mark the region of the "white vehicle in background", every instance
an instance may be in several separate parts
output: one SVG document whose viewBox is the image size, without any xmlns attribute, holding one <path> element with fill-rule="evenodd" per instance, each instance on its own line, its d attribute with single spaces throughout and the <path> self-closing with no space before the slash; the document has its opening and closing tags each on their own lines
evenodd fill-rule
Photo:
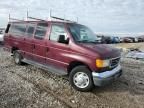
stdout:
<svg viewBox="0 0 144 108">
<path fill-rule="evenodd" d="M 4 32 L 2 31 L 0 31 L 0 44 L 3 44 L 4 40 Z"/>
<path fill-rule="evenodd" d="M 135 42 L 137 43 L 138 42 L 138 38 L 136 36 L 135 38 Z"/>
<path fill-rule="evenodd" d="M 102 36 L 95 36 L 97 37 L 96 40 L 99 44 L 100 43 L 102 42 Z"/>
</svg>

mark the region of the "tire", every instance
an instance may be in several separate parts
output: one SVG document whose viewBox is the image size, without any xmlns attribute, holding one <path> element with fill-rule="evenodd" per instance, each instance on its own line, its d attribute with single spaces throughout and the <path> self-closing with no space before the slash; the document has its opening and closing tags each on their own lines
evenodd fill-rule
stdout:
<svg viewBox="0 0 144 108">
<path fill-rule="evenodd" d="M 77 90 L 79 91 L 86 92 L 91 91 L 93 89 L 94 85 L 92 78 L 92 74 L 89 69 L 85 66 L 78 66 L 73 69 L 72 70 L 70 73 L 69 77 L 69 81 L 72 87 Z"/>
<path fill-rule="evenodd" d="M 22 65 L 22 56 L 18 50 L 14 51 L 14 60 L 15 64 L 20 65 Z"/>
</svg>

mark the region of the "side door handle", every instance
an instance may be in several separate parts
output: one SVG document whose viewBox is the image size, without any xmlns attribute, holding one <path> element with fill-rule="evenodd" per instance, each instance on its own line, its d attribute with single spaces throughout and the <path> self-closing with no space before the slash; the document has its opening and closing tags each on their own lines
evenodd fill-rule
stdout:
<svg viewBox="0 0 144 108">
<path fill-rule="evenodd" d="M 34 50 L 36 47 L 34 44 L 33 46 Z"/>
<path fill-rule="evenodd" d="M 46 46 L 46 52 L 50 51 L 49 50 L 48 46 L 47 48 Z"/>
<path fill-rule="evenodd" d="M 34 43 L 33 45 L 32 43 L 32 48 L 35 49 L 36 48 Z"/>
</svg>

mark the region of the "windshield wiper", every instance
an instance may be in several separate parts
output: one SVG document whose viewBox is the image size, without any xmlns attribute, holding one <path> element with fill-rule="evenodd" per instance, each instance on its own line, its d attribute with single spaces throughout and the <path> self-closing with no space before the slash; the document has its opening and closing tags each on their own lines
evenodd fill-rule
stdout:
<svg viewBox="0 0 144 108">
<path fill-rule="evenodd" d="M 101 43 L 96 40 L 92 41 L 92 43 L 100 44 L 98 43 Z"/>
<path fill-rule="evenodd" d="M 90 43 L 90 41 L 88 40 L 79 40 L 76 42 L 85 43 Z"/>
<path fill-rule="evenodd" d="M 77 42 L 84 43 L 96 43 L 94 44 L 99 43 L 95 40 L 96 41 L 84 40 L 79 41 L 81 40 L 77 41 Z"/>
</svg>

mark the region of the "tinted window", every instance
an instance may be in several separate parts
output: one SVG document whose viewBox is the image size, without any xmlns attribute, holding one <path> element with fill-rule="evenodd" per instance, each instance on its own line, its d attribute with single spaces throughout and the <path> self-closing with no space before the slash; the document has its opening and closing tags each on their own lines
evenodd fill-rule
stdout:
<svg viewBox="0 0 144 108">
<path fill-rule="evenodd" d="M 28 36 L 33 36 L 33 35 L 35 28 L 35 24 L 28 24 L 28 28 L 27 33 Z"/>
<path fill-rule="evenodd" d="M 24 35 L 24 34 L 26 30 L 26 24 L 18 23 L 13 23 L 11 28 L 10 31 L 12 34 L 19 35 Z"/>
<path fill-rule="evenodd" d="M 46 33 L 48 25 L 48 23 L 39 23 L 37 26 L 36 30 L 35 35 L 34 37 L 38 39 L 43 39 Z"/>
<path fill-rule="evenodd" d="M 66 34 L 65 29 L 63 24 L 53 24 L 52 27 L 50 36 L 50 40 L 57 41 L 58 41 L 59 34 L 60 35 L 65 35 L 66 37 Z"/>
</svg>

